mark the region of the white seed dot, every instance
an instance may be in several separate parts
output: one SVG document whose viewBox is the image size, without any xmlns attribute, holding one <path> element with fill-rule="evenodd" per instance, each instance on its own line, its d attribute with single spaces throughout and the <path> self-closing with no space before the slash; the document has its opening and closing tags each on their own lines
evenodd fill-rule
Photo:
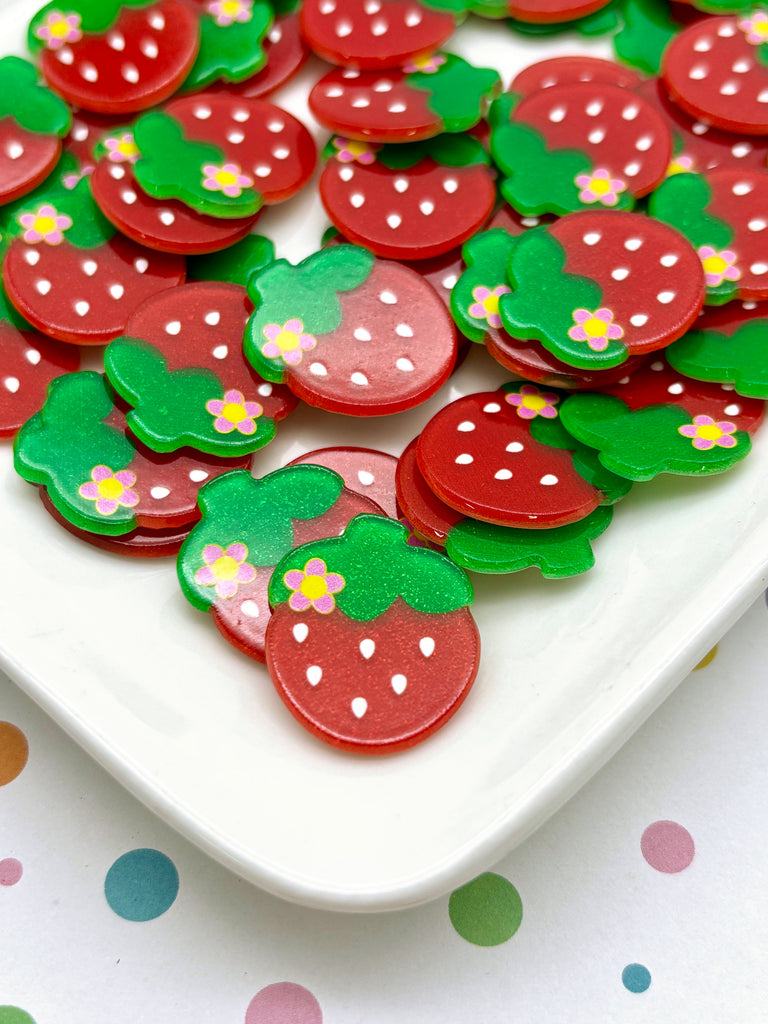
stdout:
<svg viewBox="0 0 768 1024">
<path fill-rule="evenodd" d="M 360 208 L 364 204 L 365 200 L 365 196 L 360 193 L 353 193 L 350 197 L 350 204 L 355 208 Z"/>
<path fill-rule="evenodd" d="M 342 77 L 346 79 L 355 79 L 359 77 L 360 73 L 358 69 L 351 68 L 347 68 L 342 71 Z"/>
<path fill-rule="evenodd" d="M 397 297 L 391 291 L 385 290 L 380 293 L 379 296 L 380 301 L 385 304 L 397 304 Z"/>
<path fill-rule="evenodd" d="M 335 0 L 324 0 L 320 3 L 319 8 L 320 13 L 325 14 L 329 14 L 334 12 L 336 8 Z"/>
<path fill-rule="evenodd" d="M 355 697 L 351 703 L 351 708 L 353 713 L 357 719 L 361 719 L 366 713 L 368 708 L 368 704 L 365 698 L 361 697 Z"/>
<path fill-rule="evenodd" d="M 370 100 L 367 96 L 357 97 L 354 101 L 353 99 L 351 106 L 354 108 L 364 109 L 370 106 Z"/>
<path fill-rule="evenodd" d="M 404 20 L 407 27 L 415 27 L 421 23 L 422 19 L 422 13 L 418 10 L 413 10 L 407 13 Z"/>
<path fill-rule="evenodd" d="M 648 320 L 648 316 L 644 314 L 635 314 L 630 317 L 630 322 L 633 326 L 637 327 L 641 327 L 645 325 Z"/>
<path fill-rule="evenodd" d="M 367 378 L 361 371 L 356 371 L 351 374 L 350 379 L 351 382 L 360 386 L 367 386 L 369 382 Z"/>
<path fill-rule="evenodd" d="M 636 251 L 641 247 L 643 243 L 642 239 L 635 237 L 627 239 L 624 243 L 624 246 L 627 250 L 632 251 Z"/>
<path fill-rule="evenodd" d="M 659 262 L 663 266 L 669 268 L 675 266 L 678 261 L 678 255 L 673 253 L 662 255 Z"/>
<path fill-rule="evenodd" d="M 648 135 L 644 135 L 637 140 L 634 147 L 639 151 L 644 152 L 650 149 L 654 141 L 652 136 Z"/>
<path fill-rule="evenodd" d="M 20 385 L 20 381 L 15 377 L 8 377 L 4 379 L 3 383 L 7 391 L 15 394 L 19 389 Z"/>
<path fill-rule="evenodd" d="M 124 203 L 128 205 L 131 205 L 137 201 L 137 194 L 133 190 L 127 189 L 121 193 L 121 198 Z"/>
<path fill-rule="evenodd" d="M 199 483 L 207 479 L 209 475 L 208 472 L 201 469 L 194 469 L 189 472 L 189 479 L 193 482 Z"/>
<path fill-rule="evenodd" d="M 611 276 L 614 280 L 619 281 L 625 280 L 629 275 L 630 272 L 628 268 L 616 268 L 611 271 Z"/>
<path fill-rule="evenodd" d="M 757 96 L 758 102 L 763 103 L 768 103 L 768 90 L 762 90 Z"/>
<path fill-rule="evenodd" d="M 254 172 L 256 176 L 260 178 L 264 178 L 268 177 L 271 173 L 271 168 L 269 165 L 261 164 L 256 167 Z"/>
<path fill-rule="evenodd" d="M 699 52 L 707 52 L 712 48 L 713 40 L 709 37 L 702 37 L 695 42 L 693 46 L 694 51 Z"/>
<path fill-rule="evenodd" d="M 388 105 L 388 112 L 395 114 L 405 112 L 407 109 L 407 105 L 401 102 L 396 102 Z"/>
<path fill-rule="evenodd" d="M 743 74 L 749 71 L 752 66 L 752 62 L 750 60 L 742 58 L 734 62 L 732 66 L 732 72 L 739 74 Z"/>
<path fill-rule="evenodd" d="M 641 169 L 641 165 L 637 162 L 633 161 L 624 166 L 624 173 L 629 177 L 633 177 L 637 175 Z"/>
<path fill-rule="evenodd" d="M 513 453 L 517 453 L 523 450 L 523 444 L 519 442 L 510 442 L 505 449 L 508 452 Z"/>
<path fill-rule="evenodd" d="M 377 37 L 385 35 L 388 30 L 389 26 L 388 22 L 383 19 L 378 19 L 371 24 L 371 33 Z"/>
<path fill-rule="evenodd" d="M 449 194 L 452 194 L 456 192 L 458 187 L 458 181 L 452 178 L 448 178 L 443 180 L 442 185 L 443 189 Z"/>
<path fill-rule="evenodd" d="M 98 269 L 98 264 L 93 260 L 85 260 L 82 265 L 82 269 L 86 276 L 92 277 L 96 273 Z"/>
<path fill-rule="evenodd" d="M 158 12 L 154 12 L 147 18 L 150 26 L 158 31 L 162 31 L 165 27 L 165 19 L 163 14 Z"/>
<path fill-rule="evenodd" d="M 28 348 L 25 353 L 25 356 L 28 362 L 33 365 L 38 365 L 41 360 L 41 355 L 39 351 L 33 348 Z"/>
<path fill-rule="evenodd" d="M 50 292 L 51 288 L 51 282 L 46 279 L 38 279 L 35 284 L 36 289 L 42 296 L 46 295 Z"/>
<path fill-rule="evenodd" d="M 244 108 L 237 108 L 231 115 L 234 120 L 241 123 L 247 121 L 250 117 L 250 111 Z"/>
<path fill-rule="evenodd" d="M 310 665 L 306 671 L 306 677 L 311 686 L 316 686 L 321 681 L 323 673 L 321 667 L 317 665 Z"/>
<path fill-rule="evenodd" d="M 328 98 L 340 98 L 344 93 L 344 88 L 338 85 L 332 85 L 326 88 L 325 93 Z"/>
<path fill-rule="evenodd" d="M 676 292 L 671 290 L 666 290 L 657 294 L 656 299 L 662 304 L 668 304 L 673 301 L 676 295 Z"/>
<path fill-rule="evenodd" d="M 413 330 L 408 324 L 404 323 L 399 323 L 395 329 L 395 333 L 399 336 L 405 338 L 409 338 L 413 337 Z"/>
<path fill-rule="evenodd" d="M 74 307 L 76 312 L 79 316 L 83 317 L 87 315 L 90 309 L 90 305 L 87 301 L 83 300 L 79 300 L 75 302 Z"/>
<path fill-rule="evenodd" d="M 588 139 L 589 143 L 596 145 L 602 142 L 606 135 L 606 131 L 600 128 L 592 131 L 588 134 Z"/>
<path fill-rule="evenodd" d="M 755 275 L 759 276 L 765 274 L 768 270 L 768 264 L 761 262 L 757 262 L 750 265 L 750 272 Z"/>
<path fill-rule="evenodd" d="M 495 479 L 502 480 L 506 480 L 511 479 L 513 475 L 511 470 L 506 469 L 502 469 L 497 471 L 494 475 Z"/>
<path fill-rule="evenodd" d="M 341 166 L 338 171 L 339 176 L 342 181 L 347 182 L 351 180 L 354 175 L 354 171 L 351 167 L 347 166 Z"/>
<path fill-rule="evenodd" d="M 369 486 L 373 483 L 375 479 L 374 474 L 369 471 L 365 470 L 359 470 L 357 474 L 358 481 L 364 486 Z"/>
<path fill-rule="evenodd" d="M 455 458 L 455 463 L 459 465 L 467 465 L 472 464 L 474 460 L 472 455 L 468 453 L 463 453 Z"/>
<path fill-rule="evenodd" d="M 392 82 L 386 79 L 382 79 L 374 84 L 373 89 L 376 92 L 380 93 L 384 93 L 388 92 L 392 90 L 393 86 Z"/>
<path fill-rule="evenodd" d="M 681 382 L 677 382 L 668 386 L 667 390 L 669 394 L 678 395 L 684 393 L 684 386 Z"/>
<path fill-rule="evenodd" d="M 381 4 L 380 0 L 366 0 L 364 7 L 365 13 L 369 15 L 373 15 L 377 13 L 381 10 Z"/>
<path fill-rule="evenodd" d="M 369 638 L 364 638 L 359 645 L 359 649 L 362 656 L 367 660 L 371 658 L 375 651 L 376 645 L 373 639 Z"/>
<path fill-rule="evenodd" d="M 165 210 L 160 212 L 159 216 L 160 222 L 166 226 L 170 226 L 174 224 L 176 218 L 174 212 L 167 210 Z"/>
<path fill-rule="evenodd" d="M 281 27 L 275 24 L 268 34 L 269 41 L 273 44 L 277 44 L 282 38 L 283 33 Z"/>
<path fill-rule="evenodd" d="M 6 146 L 6 152 L 11 160 L 15 160 L 21 157 L 24 152 L 24 148 L 20 143 L 13 141 Z"/>
<path fill-rule="evenodd" d="M 233 130 L 228 131 L 226 136 L 228 140 L 232 143 L 236 145 L 242 143 L 246 135 L 241 131 L 232 129 Z"/>
<path fill-rule="evenodd" d="M 721 95 L 728 96 L 736 95 L 739 90 L 739 83 L 733 81 L 729 81 L 721 84 L 719 91 Z"/>
<path fill-rule="evenodd" d="M 735 183 L 732 187 L 733 194 L 739 196 L 747 195 L 754 189 L 754 183 L 747 181 Z"/>
<path fill-rule="evenodd" d="M 242 614 L 249 618 L 257 618 L 259 615 L 259 607 L 253 600 L 248 599 L 241 603 L 240 608 Z"/>
<path fill-rule="evenodd" d="M 593 117 L 599 115 L 603 108 L 604 104 L 602 100 L 596 99 L 588 104 L 585 109 L 588 116 Z"/>
<path fill-rule="evenodd" d="M 554 485 L 558 483 L 558 479 L 555 475 L 551 474 L 546 474 L 540 479 L 540 483 L 545 486 L 550 486 Z"/>
<path fill-rule="evenodd" d="M 268 131 L 272 133 L 278 133 L 282 131 L 285 126 L 281 120 L 275 119 L 268 122 L 267 127 Z"/>
<path fill-rule="evenodd" d="M 92 63 L 85 63 L 81 65 L 80 72 L 83 78 L 87 81 L 92 83 L 98 81 L 98 70 Z"/>
<path fill-rule="evenodd" d="M 272 152 L 276 159 L 283 160 L 287 159 L 290 155 L 290 150 L 285 147 L 276 147 Z"/>
<path fill-rule="evenodd" d="M 131 64 L 122 65 L 121 72 L 122 77 L 130 84 L 135 84 L 139 82 L 140 77 L 139 72 L 135 65 Z"/>
<path fill-rule="evenodd" d="M 731 152 L 734 157 L 738 159 L 749 155 L 752 151 L 752 144 L 745 142 L 740 142 L 731 147 Z"/>
<path fill-rule="evenodd" d="M 402 219 L 399 215 L 395 214 L 391 214 L 387 216 L 387 223 L 390 228 L 395 229 L 400 226 Z"/>
<path fill-rule="evenodd" d="M 428 636 L 420 638 L 419 647 L 423 656 L 428 658 L 434 653 L 435 647 L 435 642 L 433 638 Z"/>
<path fill-rule="evenodd" d="M 397 695 L 401 695 L 405 691 L 407 684 L 407 677 L 402 674 L 394 674 L 391 679 L 391 684 L 394 691 Z"/>
<path fill-rule="evenodd" d="M 271 383 L 265 382 L 257 387 L 257 392 L 260 396 L 264 397 L 268 397 L 273 393 L 273 388 Z"/>
<path fill-rule="evenodd" d="M 213 348 L 212 355 L 217 359 L 222 360 L 226 358 L 228 354 L 228 345 L 220 345 Z"/>
<path fill-rule="evenodd" d="M 112 297 L 117 300 L 123 297 L 125 290 L 123 285 L 115 283 L 109 287 L 109 292 Z"/>
<path fill-rule="evenodd" d="M 476 425 L 472 421 L 463 421 L 457 426 L 457 430 L 461 432 L 470 432 L 476 430 Z"/>
<path fill-rule="evenodd" d="M 117 51 L 122 51 L 125 47 L 125 38 L 120 32 L 111 32 L 106 39 L 109 47 Z"/>
<path fill-rule="evenodd" d="M 501 411 L 501 406 L 497 403 L 494 402 L 486 404 L 483 408 L 483 412 L 491 414 L 496 413 Z"/>
<path fill-rule="evenodd" d="M 748 229 L 755 232 L 764 230 L 768 223 L 765 219 L 761 218 L 754 218 L 748 222 Z"/>
<path fill-rule="evenodd" d="M 566 115 L 567 111 L 564 106 L 556 106 L 549 111 L 549 119 L 554 123 L 559 123 L 563 121 Z"/>
<path fill-rule="evenodd" d="M 735 25 L 728 21 L 725 21 L 718 26 L 717 33 L 720 37 L 726 38 L 733 37 L 736 31 Z"/>
<path fill-rule="evenodd" d="M 401 357 L 396 360 L 396 368 L 401 371 L 406 372 L 412 372 L 415 368 L 413 363 L 408 359 L 404 357 Z"/>
<path fill-rule="evenodd" d="M 724 410 L 725 414 L 734 416 L 738 415 L 741 411 L 741 406 L 737 404 L 731 404 L 726 406 Z"/>
<path fill-rule="evenodd" d="M 425 200 L 419 203 L 419 208 L 423 215 L 431 215 L 434 211 L 435 207 L 434 203 L 428 200 Z"/>
<path fill-rule="evenodd" d="M 122 180 L 125 175 L 125 170 L 122 166 L 115 164 L 111 164 L 108 169 L 110 176 L 115 180 Z"/>
<path fill-rule="evenodd" d="M 394 180 L 393 185 L 396 191 L 401 194 L 405 192 L 409 188 L 409 183 L 408 179 L 404 178 L 398 178 Z"/>
<path fill-rule="evenodd" d="M 588 232 L 583 236 L 583 240 L 586 245 L 593 246 L 599 242 L 601 238 L 601 233 L 597 232 Z"/>
<path fill-rule="evenodd" d="M 704 65 L 699 64 L 693 67 L 689 72 L 689 77 L 693 80 L 702 80 L 706 78 L 708 73 L 708 68 Z"/>
<path fill-rule="evenodd" d="M 371 335 L 369 331 L 362 327 L 358 327 L 353 331 L 353 335 L 357 340 L 364 341 L 371 341 Z"/>
<path fill-rule="evenodd" d="M 181 325 L 180 321 L 171 321 L 166 323 L 165 328 L 165 332 L 171 336 L 175 336 L 179 334 L 181 330 Z"/>
<path fill-rule="evenodd" d="M 68 66 L 73 64 L 74 60 L 74 55 L 72 50 L 67 46 L 65 46 L 60 49 L 56 55 L 57 59 L 62 63 Z"/>
<path fill-rule="evenodd" d="M 150 493 L 151 497 L 157 500 L 162 499 L 166 497 L 170 494 L 170 489 L 162 486 L 155 486 L 151 488 Z"/>
<path fill-rule="evenodd" d="M 456 274 L 448 274 L 441 280 L 441 284 L 446 290 L 450 291 L 454 288 L 456 284 L 458 279 Z"/>
<path fill-rule="evenodd" d="M 706 134 L 710 130 L 710 125 L 700 121 L 696 121 L 691 127 L 692 132 L 696 135 L 699 136 Z"/>
<path fill-rule="evenodd" d="M 134 267 L 136 271 L 140 274 L 145 273 L 149 265 L 147 259 L 140 257 L 134 260 Z"/>
<path fill-rule="evenodd" d="M 336 35 L 341 38 L 345 38 L 346 36 L 350 35 L 353 29 L 352 23 L 346 20 L 342 20 L 337 23 L 335 27 Z"/>
<path fill-rule="evenodd" d="M 327 370 L 325 365 L 319 362 L 312 362 L 309 368 L 311 373 L 316 376 L 327 376 Z"/>
<path fill-rule="evenodd" d="M 631 121 L 635 119 L 639 112 L 639 106 L 634 104 L 630 104 L 623 109 L 621 115 L 624 120 Z"/>
<path fill-rule="evenodd" d="M 159 49 L 155 41 L 151 39 L 144 39 L 140 44 L 140 50 L 145 56 L 151 60 L 153 60 L 157 58 L 159 54 Z"/>
<path fill-rule="evenodd" d="M 27 248 L 24 254 L 24 258 L 27 263 L 31 266 L 35 266 L 39 261 L 40 257 L 40 253 L 35 249 L 31 248 Z"/>
<path fill-rule="evenodd" d="M 526 227 L 537 227 L 540 223 L 540 218 L 533 216 L 528 217 L 521 217 L 521 224 Z"/>
<path fill-rule="evenodd" d="M 211 108 L 204 105 L 198 105 L 193 112 L 195 117 L 202 120 L 206 120 L 211 117 L 212 112 Z"/>
</svg>

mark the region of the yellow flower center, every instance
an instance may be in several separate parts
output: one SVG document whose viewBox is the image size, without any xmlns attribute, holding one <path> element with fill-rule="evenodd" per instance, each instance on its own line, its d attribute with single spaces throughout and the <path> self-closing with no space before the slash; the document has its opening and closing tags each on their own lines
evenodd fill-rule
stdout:
<svg viewBox="0 0 768 1024">
<path fill-rule="evenodd" d="M 749 24 L 749 29 L 751 33 L 759 35 L 765 38 L 768 38 L 768 21 L 763 18 L 754 18 Z"/>
<path fill-rule="evenodd" d="M 282 330 L 278 336 L 274 339 L 274 343 L 277 345 L 281 352 L 293 351 L 299 347 L 300 339 L 300 335 L 295 332 L 287 330 Z"/>
<path fill-rule="evenodd" d="M 596 317 L 592 317 L 581 324 L 585 332 L 590 338 L 603 337 L 608 326 L 606 322 Z"/>
<path fill-rule="evenodd" d="M 212 564 L 211 568 L 215 576 L 217 581 L 228 581 L 232 580 L 236 577 L 240 564 L 237 560 L 230 556 L 225 554 L 220 557 Z"/>
<path fill-rule="evenodd" d="M 248 418 L 248 415 L 243 405 L 238 403 L 227 403 L 222 411 L 221 416 L 229 422 L 236 424 Z"/>
<path fill-rule="evenodd" d="M 697 426 L 697 436 L 703 439 L 714 441 L 717 441 L 725 433 L 714 424 L 711 425 L 701 425 Z"/>
<path fill-rule="evenodd" d="M 728 263 L 718 254 L 703 259 L 703 266 L 706 273 L 713 274 L 721 276 L 728 267 Z"/>
<path fill-rule="evenodd" d="M 34 223 L 34 230 L 42 236 L 44 236 L 55 231 L 56 229 L 56 224 L 53 218 L 44 216 L 42 217 L 37 217 Z"/>
<path fill-rule="evenodd" d="M 239 0 L 225 0 L 222 4 L 222 12 L 223 14 L 232 16 L 240 13 L 241 7 Z"/>
<path fill-rule="evenodd" d="M 676 174 L 685 173 L 691 170 L 690 166 L 685 166 L 676 161 L 672 161 L 667 169 L 667 176 L 671 176 Z"/>
<path fill-rule="evenodd" d="M 110 477 L 98 482 L 97 487 L 99 497 L 111 500 L 116 500 L 122 495 L 124 488 L 122 484 L 114 477 Z"/>
<path fill-rule="evenodd" d="M 597 195 L 603 195 L 611 191 L 610 184 L 608 180 L 600 178 L 594 178 L 590 184 L 591 191 Z"/>
<path fill-rule="evenodd" d="M 57 38 L 62 38 L 66 37 L 69 31 L 70 27 L 68 23 L 62 19 L 62 20 L 49 23 L 47 27 L 51 36 Z"/>
<path fill-rule="evenodd" d="M 122 155 L 128 157 L 134 156 L 138 154 L 138 148 L 134 141 L 130 139 L 122 139 L 117 148 Z"/>
<path fill-rule="evenodd" d="M 327 593 L 327 587 L 324 577 L 313 575 L 306 575 L 301 584 L 300 591 L 307 599 L 312 600 L 318 599 Z"/>
<path fill-rule="evenodd" d="M 237 175 L 227 171 L 219 170 L 215 176 L 215 180 L 222 186 L 229 186 L 237 184 Z"/>
<path fill-rule="evenodd" d="M 346 149 L 355 156 L 358 156 L 369 151 L 369 146 L 364 142 L 353 140 L 347 140 L 346 145 Z"/>
<path fill-rule="evenodd" d="M 499 304 L 500 296 L 495 295 L 491 295 L 484 299 L 482 303 L 483 308 L 488 316 L 494 315 L 498 315 L 499 309 Z"/>
<path fill-rule="evenodd" d="M 537 412 L 546 407 L 547 401 L 540 395 L 524 395 L 522 398 L 522 406 Z"/>
</svg>

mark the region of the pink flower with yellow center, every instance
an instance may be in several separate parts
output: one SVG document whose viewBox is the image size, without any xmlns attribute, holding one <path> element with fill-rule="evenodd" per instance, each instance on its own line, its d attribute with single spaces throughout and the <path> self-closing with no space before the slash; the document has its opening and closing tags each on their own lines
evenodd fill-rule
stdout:
<svg viewBox="0 0 768 1024">
<path fill-rule="evenodd" d="M 468 312 L 471 317 L 478 319 L 486 319 L 490 327 L 501 328 L 502 322 L 499 313 L 499 300 L 502 295 L 512 291 L 507 285 L 499 285 L 492 289 L 485 286 L 478 286 L 473 289 L 472 296 L 476 301 L 469 307 Z"/>
<path fill-rule="evenodd" d="M 223 400 L 219 399 L 209 400 L 206 404 L 206 410 L 216 418 L 213 425 L 216 432 L 224 434 L 236 431 L 244 435 L 252 435 L 256 430 L 256 419 L 263 414 L 263 408 L 260 404 L 255 402 L 245 401 L 242 392 L 235 390 L 231 390 L 225 393 Z"/>
<path fill-rule="evenodd" d="M 764 11 L 759 10 L 752 12 L 749 17 L 738 20 L 738 27 L 744 32 L 747 42 L 753 45 L 759 45 L 768 42 L 768 13 Z"/>
<path fill-rule="evenodd" d="M 600 308 L 593 312 L 583 308 L 575 310 L 573 314 L 574 326 L 569 329 L 568 336 L 573 340 L 587 343 L 588 347 L 594 351 L 604 351 L 608 346 L 610 341 L 619 339 L 624 336 L 624 331 L 618 324 L 614 323 L 612 310 L 605 308 Z"/>
<path fill-rule="evenodd" d="M 252 582 L 256 576 L 256 569 L 246 561 L 248 549 L 245 544 L 238 542 L 231 544 L 225 549 L 215 544 L 205 545 L 202 555 L 205 564 L 195 572 L 195 581 L 202 586 L 214 586 L 217 596 L 223 598 L 231 598 L 236 594 L 239 584 Z"/>
<path fill-rule="evenodd" d="M 725 281 L 735 281 L 741 279 L 741 272 L 735 265 L 737 257 L 735 252 L 728 250 L 718 251 L 711 246 L 706 245 L 699 248 L 698 252 L 705 274 L 705 280 L 708 287 L 717 287 Z"/>
<path fill-rule="evenodd" d="M 667 177 L 682 173 L 688 173 L 693 171 L 694 166 L 694 162 L 693 158 L 685 154 L 681 154 L 673 159 L 669 165 L 666 172 Z"/>
<path fill-rule="evenodd" d="M 132 133 L 126 132 L 119 136 L 112 136 L 104 140 L 104 146 L 107 151 L 107 157 L 109 161 L 117 163 L 126 162 L 135 163 L 138 159 L 140 155 Z"/>
<path fill-rule="evenodd" d="M 212 0 L 207 6 L 208 13 L 213 17 L 216 24 L 220 27 L 227 27 L 235 23 L 243 23 L 251 21 L 253 0 Z"/>
<path fill-rule="evenodd" d="M 205 176 L 202 183 L 204 188 L 210 191 L 219 191 L 229 198 L 238 198 L 244 189 L 253 185 L 253 179 L 243 173 L 238 164 L 228 163 L 221 166 L 210 164 L 204 165 L 202 169 Z"/>
<path fill-rule="evenodd" d="M 35 29 L 34 35 L 43 42 L 48 49 L 57 50 L 66 44 L 79 41 L 82 37 L 82 33 L 80 29 L 81 19 L 77 13 L 65 14 L 55 10 L 49 12 L 44 23 Z"/>
<path fill-rule="evenodd" d="M 84 483 L 78 488 L 80 496 L 96 503 L 95 507 L 100 515 L 109 516 L 115 513 L 119 507 L 131 508 L 137 505 L 139 501 L 139 496 L 132 488 L 136 481 L 136 477 L 134 473 L 128 470 L 121 470 L 115 473 L 107 465 L 96 465 L 91 472 L 91 480 Z"/>
<path fill-rule="evenodd" d="M 268 342 L 262 346 L 262 354 L 268 358 L 282 358 L 286 364 L 295 365 L 301 362 L 303 351 L 311 350 L 316 346 L 317 342 L 314 336 L 304 333 L 303 321 L 297 319 L 289 319 L 283 325 L 272 323 L 265 326 L 262 333 Z"/>
<path fill-rule="evenodd" d="M 345 581 L 341 575 L 328 571 L 325 562 L 319 558 L 312 558 L 306 563 L 303 571 L 295 569 L 285 573 L 283 580 L 287 588 L 293 592 L 288 600 L 289 607 L 295 611 L 304 611 L 311 607 L 323 614 L 329 614 L 335 607 L 334 595 L 343 589 Z"/>
<path fill-rule="evenodd" d="M 723 448 L 732 448 L 737 445 L 737 441 L 732 435 L 737 429 L 736 425 L 728 421 L 716 422 L 712 417 L 705 415 L 698 415 L 693 418 L 692 423 L 679 427 L 678 431 L 682 436 L 692 439 L 692 446 L 701 451 L 710 450 L 716 446 Z"/>
<path fill-rule="evenodd" d="M 507 403 L 517 408 L 517 416 L 530 421 L 538 416 L 548 419 L 555 419 L 559 413 L 555 407 L 559 401 L 559 396 L 553 393 L 543 392 L 533 385 L 525 384 L 520 387 L 519 392 L 508 393 L 505 399 Z"/>
<path fill-rule="evenodd" d="M 68 215 L 59 214 L 51 204 L 42 204 L 35 213 L 23 213 L 18 219 L 21 226 L 25 228 L 23 239 L 28 244 L 43 242 L 50 245 L 59 245 L 63 240 L 63 233 L 72 226 L 72 220 Z"/>
<path fill-rule="evenodd" d="M 419 73 L 432 74 L 441 66 L 446 62 L 446 57 L 436 52 L 435 54 L 413 59 L 407 63 L 403 65 L 403 70 L 407 73 Z"/>
<path fill-rule="evenodd" d="M 623 180 L 611 177 L 609 171 L 605 169 L 597 169 L 590 175 L 579 175 L 574 179 L 576 186 L 580 189 L 579 198 L 581 202 L 590 204 L 597 203 L 606 206 L 615 206 L 619 200 L 619 194 L 626 190 L 626 184 Z"/>
<path fill-rule="evenodd" d="M 361 141 L 348 139 L 341 137 L 335 137 L 332 144 L 337 150 L 335 156 L 337 160 L 343 163 L 357 162 L 366 165 L 375 163 L 375 152 L 379 149 L 379 145 L 372 145 Z"/>
</svg>

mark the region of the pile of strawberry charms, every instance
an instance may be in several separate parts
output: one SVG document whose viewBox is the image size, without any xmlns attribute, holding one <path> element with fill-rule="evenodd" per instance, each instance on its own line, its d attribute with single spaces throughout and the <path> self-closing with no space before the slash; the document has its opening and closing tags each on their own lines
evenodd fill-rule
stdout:
<svg viewBox="0 0 768 1024">
<path fill-rule="evenodd" d="M 298 721 L 324 741 L 350 751 L 380 753 L 406 748 L 431 734 L 457 711 L 473 683 L 481 654 L 468 571 L 505 574 L 533 566 L 552 579 L 583 573 L 595 562 L 591 547 L 632 485 L 663 473 L 720 474 L 747 456 L 768 395 L 767 322 L 760 311 L 768 289 L 768 12 L 732 10 L 724 0 L 669 5 L 656 0 L 309 0 L 302 4 L 256 0 L 76 0 L 42 7 L 28 24 L 29 59 L 0 59 L 0 226 L 2 242 L 0 434 L 15 438 L 15 469 L 38 489 L 45 510 L 71 533 L 114 554 L 177 557 L 181 590 L 244 655 L 266 662 L 278 694 Z M 378 417 L 384 439 L 388 420 L 436 396 L 473 343 L 509 372 L 510 383 L 444 403 L 399 457 L 355 446 L 312 451 L 270 474 L 260 470 L 259 454 L 301 402 L 331 416 Z M 312 57 L 308 110 L 329 137 L 320 152 L 319 195 L 332 226 L 307 259 L 291 264 L 255 228 L 263 207 L 288 201 L 312 181 L 319 155 L 308 127 L 269 98 Z M 481 17 L 498 33 L 536 39 L 563 31 L 610 36 L 622 64 L 591 57 L 562 57 L 531 63 L 510 81 L 443 48 L 460 22 Z M 78 369 L 85 346 L 100 359 L 99 369 Z"/>
</svg>

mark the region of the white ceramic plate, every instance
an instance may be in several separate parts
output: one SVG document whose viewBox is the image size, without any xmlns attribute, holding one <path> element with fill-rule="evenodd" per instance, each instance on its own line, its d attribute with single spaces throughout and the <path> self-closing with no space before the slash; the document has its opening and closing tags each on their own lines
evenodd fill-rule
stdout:
<svg viewBox="0 0 768 1024">
<path fill-rule="evenodd" d="M 768 434 L 759 438 L 752 456 L 728 475 L 704 481 L 669 477 L 636 488 L 617 509 L 614 524 L 595 544 L 599 564 L 583 578 L 544 582 L 535 570 L 503 578 L 476 577 L 476 613 L 483 641 L 482 666 L 473 691 L 457 716 L 433 738 L 406 753 L 377 759 L 345 755 L 312 739 L 287 713 L 263 669 L 225 644 L 210 620 L 187 605 L 177 586 L 173 562 L 121 559 L 78 542 L 48 519 L 35 490 L 14 475 L 8 447 L 0 453 L 2 581 L 0 651 L 4 668 L 60 725 L 147 806 L 230 869 L 273 893 L 307 905 L 349 911 L 396 909 L 438 896 L 486 868 L 541 824 L 617 750 L 765 586 L 768 560 Z M 421 409 L 396 417 L 362 423 L 304 408 L 281 426 L 278 440 L 258 456 L 259 472 L 268 472 L 312 447 L 348 443 L 399 452 L 438 408 L 461 394 L 495 387 L 507 377 L 479 348 L 441 393 Z M 516 70 L 543 55 L 586 49 L 574 38 L 534 47 L 516 41 L 503 25 L 465 25 L 455 48 L 478 62 L 499 67 L 507 84 Z M 278 254 L 295 260 L 316 248 L 325 220 L 310 193 L 263 219 L 259 229 L 278 241 Z M 0 10 L 0 34 L 19 50 L 22 25 L 37 4 L 20 2 Z M 278 97 L 297 114 L 313 71 Z M 588 52 L 608 54 L 605 41 Z"/>
</svg>

